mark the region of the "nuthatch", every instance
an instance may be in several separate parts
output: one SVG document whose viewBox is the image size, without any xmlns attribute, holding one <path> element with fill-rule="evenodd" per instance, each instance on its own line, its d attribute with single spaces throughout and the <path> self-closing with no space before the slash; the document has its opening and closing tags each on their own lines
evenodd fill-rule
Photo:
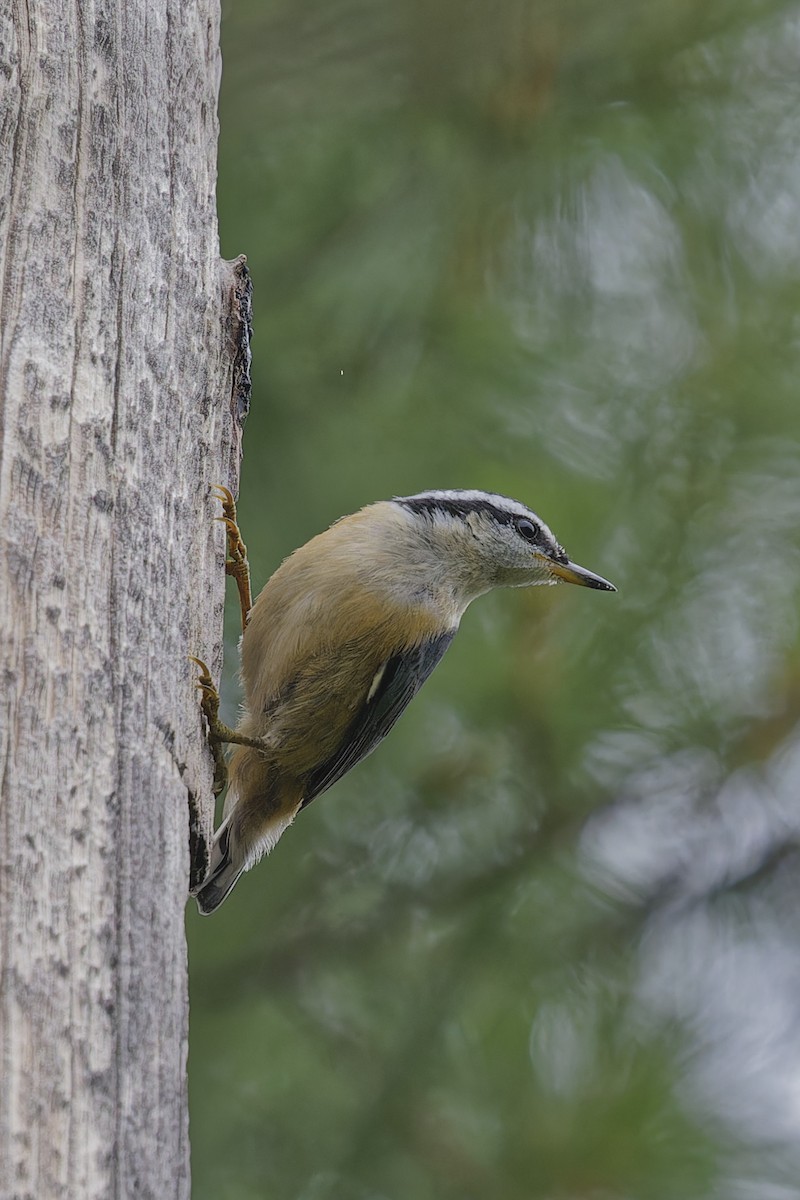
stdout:
<svg viewBox="0 0 800 1200">
<path fill-rule="evenodd" d="M 543 520 L 525 506 L 505 497 L 479 491 L 432 491 L 370 505 L 336 523 L 290 555 L 268 581 L 249 612 L 241 642 L 241 674 L 246 703 L 236 732 L 218 721 L 218 695 L 202 663 L 200 681 L 211 739 L 220 766 L 220 742 L 235 742 L 223 820 L 214 837 L 208 874 L 195 893 L 200 913 L 210 913 L 221 904 L 241 874 L 271 850 L 298 813 L 373 750 L 386 735 L 445 653 L 471 600 L 497 586 L 526 586 L 564 581 L 606 591 L 616 590 L 608 581 L 572 563 Z M 229 571 L 238 576 L 244 618 L 249 604 L 249 588 L 242 584 L 242 547 L 232 497 L 226 491 L 224 508 L 229 532 Z"/>
</svg>

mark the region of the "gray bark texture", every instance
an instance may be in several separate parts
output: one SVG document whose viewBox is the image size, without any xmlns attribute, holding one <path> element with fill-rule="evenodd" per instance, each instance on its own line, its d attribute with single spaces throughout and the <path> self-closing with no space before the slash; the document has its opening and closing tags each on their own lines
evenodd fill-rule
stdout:
<svg viewBox="0 0 800 1200">
<path fill-rule="evenodd" d="M 224 532 L 209 485 L 236 486 L 248 380 L 247 270 L 220 260 L 215 201 L 219 53 L 218 0 L 13 0 L 0 15 L 0 813 L 0 1197 L 27 1200 L 188 1196 L 186 906 L 191 808 L 199 855 L 211 821 L 211 770 L 188 653 L 198 654 L 218 673 L 221 660 Z"/>
</svg>

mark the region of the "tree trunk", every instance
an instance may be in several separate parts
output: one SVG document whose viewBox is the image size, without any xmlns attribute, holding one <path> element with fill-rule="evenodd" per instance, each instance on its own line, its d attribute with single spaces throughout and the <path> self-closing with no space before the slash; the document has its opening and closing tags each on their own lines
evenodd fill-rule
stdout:
<svg viewBox="0 0 800 1200">
<path fill-rule="evenodd" d="M 211 773 L 188 653 L 198 654 L 218 673 L 221 657 L 224 527 L 212 522 L 211 483 L 237 484 L 240 427 L 249 385 L 246 270 L 219 260 L 215 189 L 219 57 L 217 0 L 16 0 L 0 14 L 0 396 L 2 427 L 0 474 L 0 964 L 0 1196 L 36 1200 L 189 1196 L 186 1094 L 187 978 L 183 915 L 189 875 L 189 802 L 204 796 L 199 826 L 211 824 Z"/>
</svg>

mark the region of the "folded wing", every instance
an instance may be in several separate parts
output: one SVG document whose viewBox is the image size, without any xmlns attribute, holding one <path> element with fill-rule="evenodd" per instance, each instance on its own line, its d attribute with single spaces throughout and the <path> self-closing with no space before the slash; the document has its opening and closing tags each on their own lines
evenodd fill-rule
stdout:
<svg viewBox="0 0 800 1200">
<path fill-rule="evenodd" d="M 302 808 L 331 786 L 374 749 L 389 732 L 400 715 L 439 662 L 457 631 L 452 630 L 426 640 L 414 647 L 396 653 L 385 660 L 376 673 L 360 707 L 346 729 L 340 745 L 328 759 L 306 776 Z"/>
</svg>

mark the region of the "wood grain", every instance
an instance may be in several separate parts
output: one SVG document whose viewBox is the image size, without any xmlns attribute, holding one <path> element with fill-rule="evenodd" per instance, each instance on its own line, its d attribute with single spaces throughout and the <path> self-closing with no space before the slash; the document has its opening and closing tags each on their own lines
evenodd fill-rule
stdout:
<svg viewBox="0 0 800 1200">
<path fill-rule="evenodd" d="M 237 486 L 241 422 L 249 389 L 247 332 L 240 319 L 248 301 L 244 266 L 220 261 L 215 206 L 219 15 L 215 0 L 112 0 L 65 5 L 58 0 L 17 0 L 0 15 L 0 415 L 0 779 L 0 1196 L 10 1198 L 189 1197 L 186 1091 L 187 979 L 183 917 L 189 875 L 189 797 L 197 802 L 200 827 L 210 827 L 210 772 L 188 653 L 202 653 L 218 674 L 221 658 L 224 538 L 207 491 L 213 482 Z"/>
</svg>

